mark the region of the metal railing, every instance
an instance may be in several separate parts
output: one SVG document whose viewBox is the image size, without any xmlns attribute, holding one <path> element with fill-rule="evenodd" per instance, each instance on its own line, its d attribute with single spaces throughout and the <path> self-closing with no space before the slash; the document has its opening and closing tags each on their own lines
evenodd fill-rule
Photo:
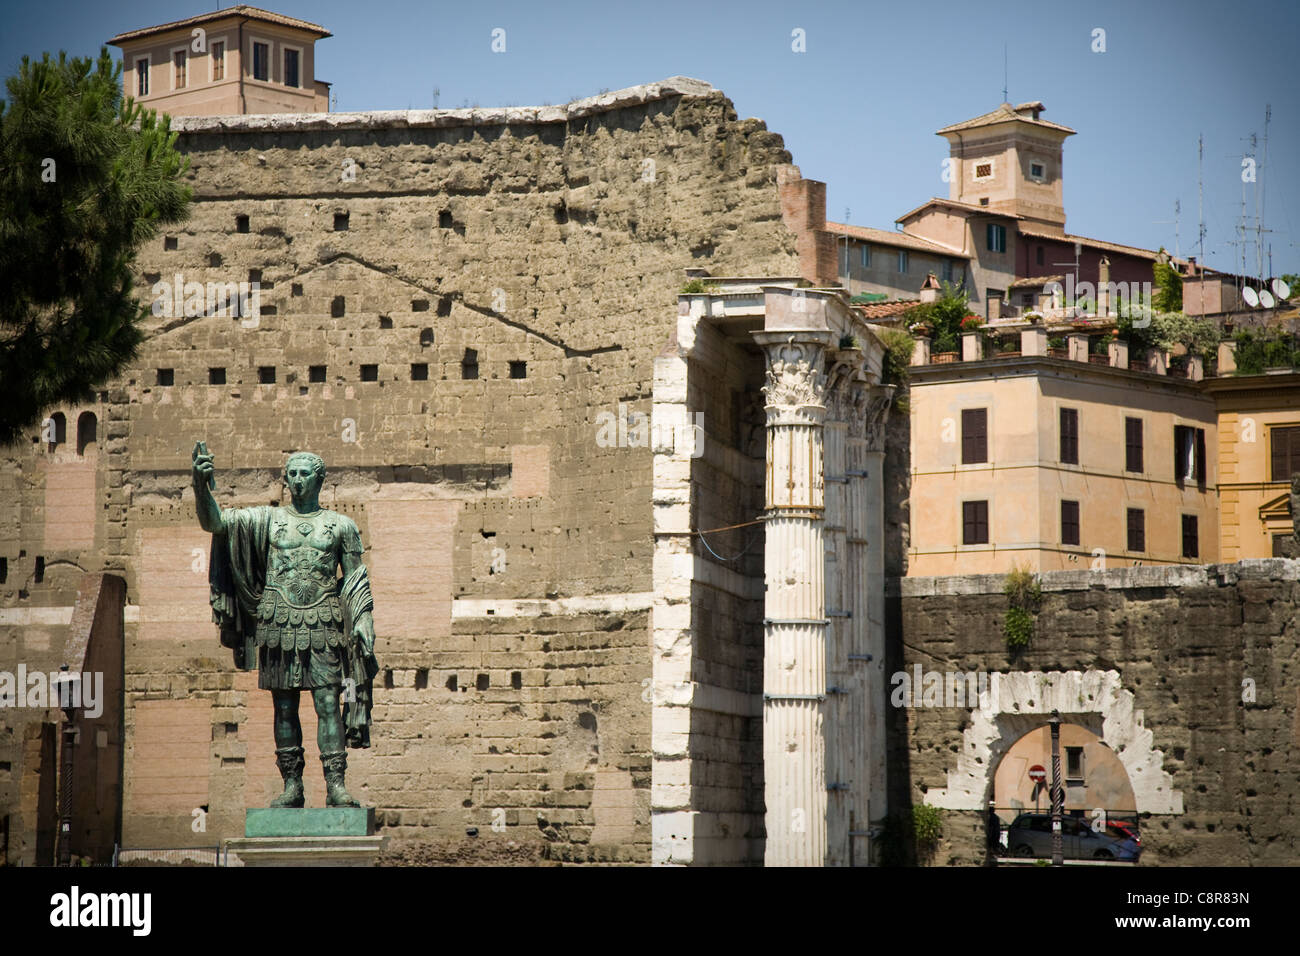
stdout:
<svg viewBox="0 0 1300 956">
<path fill-rule="evenodd" d="M 228 852 L 223 846 L 171 848 L 126 848 L 118 846 L 114 850 L 112 866 L 228 866 Z"/>
</svg>

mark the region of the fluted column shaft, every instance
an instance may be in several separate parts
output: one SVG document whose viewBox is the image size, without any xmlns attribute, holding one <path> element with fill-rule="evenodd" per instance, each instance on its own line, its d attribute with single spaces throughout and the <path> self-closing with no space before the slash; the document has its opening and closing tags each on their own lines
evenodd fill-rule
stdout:
<svg viewBox="0 0 1300 956">
<path fill-rule="evenodd" d="M 827 832 L 826 754 L 824 733 L 826 677 L 825 552 L 824 530 L 825 492 L 823 477 L 825 398 L 824 354 L 831 336 L 820 332 L 788 333 L 755 333 L 766 352 L 767 476 L 766 539 L 765 545 L 764 756 L 767 865 L 821 866 L 826 862 Z"/>
</svg>

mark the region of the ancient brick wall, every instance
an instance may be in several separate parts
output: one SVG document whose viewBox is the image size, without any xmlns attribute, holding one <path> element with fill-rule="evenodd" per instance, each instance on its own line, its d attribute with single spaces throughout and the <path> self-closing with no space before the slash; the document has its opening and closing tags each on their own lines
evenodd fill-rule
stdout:
<svg viewBox="0 0 1300 956">
<path fill-rule="evenodd" d="M 1043 574 L 1043 601 L 1030 645 L 1022 653 L 1009 653 L 1001 627 L 1007 606 L 1002 575 L 895 580 L 889 610 L 890 674 L 922 665 L 925 671 L 1031 674 L 1043 691 L 1015 701 L 1003 690 L 995 715 L 983 716 L 961 707 L 891 707 L 890 806 L 903 812 L 921 801 L 967 807 L 943 810 L 943 837 L 929 859 L 936 864 L 977 864 L 985 861 L 985 832 L 979 806 L 992 797 L 992 774 L 999 756 L 1018 734 L 1044 723 L 1054 699 L 1066 721 L 1094 726 L 1127 765 L 1139 803 L 1180 812 L 1146 812 L 1142 818 L 1143 865 L 1293 865 L 1300 849 L 1300 824 L 1293 808 L 1300 771 L 1300 649 L 1297 645 L 1296 608 L 1300 593 L 1300 564 L 1282 559 L 1200 567 L 1117 569 Z M 1052 673 L 1094 674 L 1076 687 L 1111 688 L 1108 693 L 1078 692 L 1054 696 L 1046 689 Z M 978 731 L 992 720 L 1005 722 L 1009 732 L 988 747 Z"/>
<path fill-rule="evenodd" d="M 166 284 L 258 282 L 256 314 L 220 317 L 198 308 L 153 316 L 140 358 L 87 409 L 65 409 L 70 433 L 82 410 L 97 414 L 99 442 L 81 455 L 38 442 L 2 451 L 0 522 L 9 571 L 0 588 L 5 666 L 57 655 L 81 570 L 118 570 L 127 580 L 124 844 L 135 846 L 211 845 L 242 832 L 242 808 L 275 792 L 268 699 L 217 644 L 207 605 L 207 536 L 197 528 L 188 471 L 192 442 L 202 437 L 216 456 L 219 501 L 225 507 L 288 501 L 277 473 L 291 450 L 313 449 L 329 466 L 321 503 L 358 521 L 374 586 L 381 675 L 372 750 L 351 755 L 353 790 L 400 840 L 425 842 L 414 858 L 648 860 L 650 703 L 641 697 L 650 669 L 651 449 L 597 443 L 601 412 L 649 411 L 653 360 L 673 332 L 676 293 L 688 266 L 723 274 L 791 275 L 799 270 L 795 236 L 783 222 L 777 175 L 791 158 L 760 120 L 739 120 L 726 97 L 703 83 L 679 79 L 557 108 L 178 120 L 179 148 L 192 160 L 193 216 L 140 252 L 138 292 L 147 301 Z M 0 801 L 17 802 L 22 734 L 0 733 L 13 784 L 0 777 Z M 321 801 L 320 771 L 308 742 L 308 806 Z M 206 831 L 194 831 L 192 809 L 207 806 Z M 310 706 L 303 706 L 305 736 L 314 739 Z M 35 555 L 44 558 L 44 579 L 33 581 Z"/>
</svg>

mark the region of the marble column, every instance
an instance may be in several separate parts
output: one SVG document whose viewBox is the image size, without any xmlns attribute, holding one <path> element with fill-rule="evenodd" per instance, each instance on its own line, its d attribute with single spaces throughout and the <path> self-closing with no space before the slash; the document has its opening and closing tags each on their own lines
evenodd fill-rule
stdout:
<svg viewBox="0 0 1300 956">
<path fill-rule="evenodd" d="M 870 844 L 865 835 L 871 827 L 882 825 L 887 814 L 886 739 L 890 687 L 885 669 L 884 467 L 886 426 L 895 388 L 872 384 L 863 389 L 856 395 L 855 414 L 850 426 L 850 469 L 855 505 L 855 539 L 849 546 L 857 551 L 857 600 L 855 614 L 861 611 L 864 625 L 856 631 L 854 658 L 864 689 L 865 770 L 862 789 L 855 806 L 856 862 L 861 864 Z"/>
<path fill-rule="evenodd" d="M 763 747 L 766 808 L 766 865 L 821 866 L 827 857 L 827 799 L 825 761 L 826 646 L 823 451 L 826 391 L 825 357 L 835 335 L 825 331 L 754 332 L 766 355 L 767 475 L 766 500 Z"/>
</svg>

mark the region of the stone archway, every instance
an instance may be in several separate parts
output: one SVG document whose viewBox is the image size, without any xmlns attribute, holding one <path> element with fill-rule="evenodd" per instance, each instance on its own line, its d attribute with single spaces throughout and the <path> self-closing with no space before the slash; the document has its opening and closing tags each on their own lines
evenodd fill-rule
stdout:
<svg viewBox="0 0 1300 956">
<path fill-rule="evenodd" d="M 1009 748 L 1026 733 L 1042 723 L 1056 709 L 1063 718 L 1092 730 L 1115 754 L 1128 774 L 1139 813 L 1182 814 L 1183 794 L 1173 788 L 1173 777 L 1163 770 L 1163 753 L 1153 748 L 1154 734 L 1143 725 L 1143 712 L 1135 708 L 1133 693 L 1124 689 L 1118 671 L 1091 670 L 1060 672 L 1021 672 L 989 674 L 988 690 L 980 695 L 980 706 L 972 711 L 955 769 L 948 770 L 948 787 L 927 791 L 925 803 L 942 809 L 983 811 L 992 797 L 995 769 Z"/>
</svg>

